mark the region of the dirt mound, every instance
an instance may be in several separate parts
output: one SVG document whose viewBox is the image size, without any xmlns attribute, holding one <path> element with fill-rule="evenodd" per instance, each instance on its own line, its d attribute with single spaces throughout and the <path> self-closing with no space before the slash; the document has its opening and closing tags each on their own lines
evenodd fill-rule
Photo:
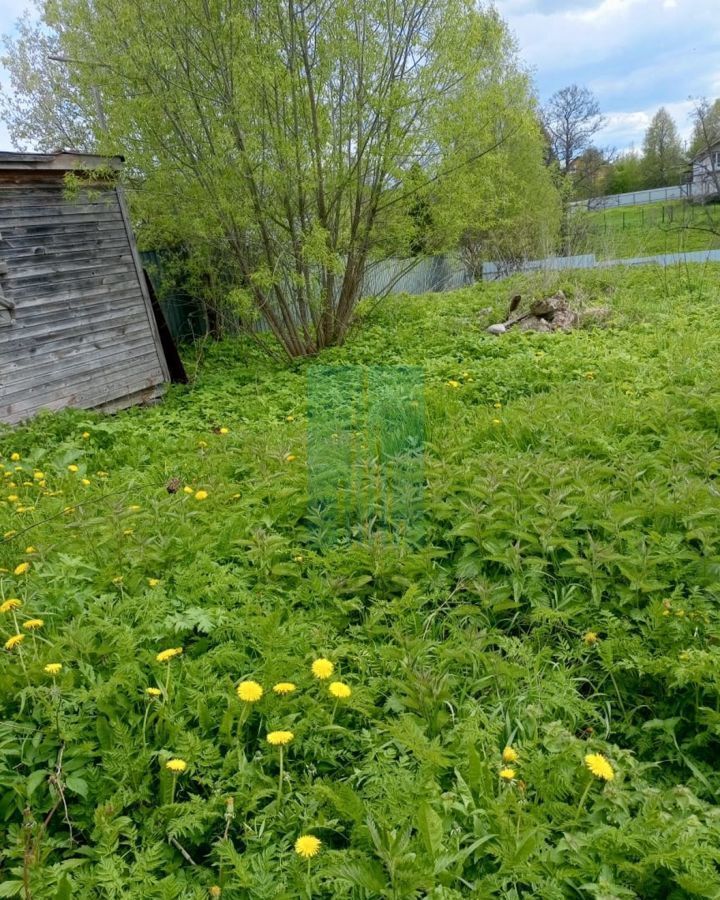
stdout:
<svg viewBox="0 0 720 900">
<path fill-rule="evenodd" d="M 514 326 L 523 331 L 549 332 L 562 331 L 569 331 L 587 324 L 602 322 L 611 312 L 607 307 L 590 308 L 582 310 L 573 310 L 565 294 L 560 290 L 549 298 L 531 301 L 527 311 L 522 311 L 522 297 L 518 294 L 511 299 L 505 322 L 490 325 L 487 330 L 490 334 L 499 335 L 504 333 Z"/>
</svg>

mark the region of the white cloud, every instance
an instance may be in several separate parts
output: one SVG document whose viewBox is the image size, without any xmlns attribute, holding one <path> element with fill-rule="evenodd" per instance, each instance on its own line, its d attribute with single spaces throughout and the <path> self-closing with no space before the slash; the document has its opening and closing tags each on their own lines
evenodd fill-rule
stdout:
<svg viewBox="0 0 720 900">
<path fill-rule="evenodd" d="M 716 0 L 677 0 L 672 6 L 653 0 L 603 0 L 588 8 L 578 8 L 576 4 L 566 3 L 565 8 L 545 11 L 537 3 L 522 8 L 500 0 L 496 6 L 506 18 L 518 37 L 525 58 L 533 65 L 555 71 L 570 71 L 580 65 L 606 60 L 622 49 L 628 52 L 624 63 L 629 70 L 638 59 L 644 61 L 650 56 L 673 49 L 677 41 L 689 39 L 707 45 L 713 35 L 720 38 L 720 22 Z"/>
<path fill-rule="evenodd" d="M 618 111 L 606 113 L 606 124 L 596 138 L 597 143 L 601 145 L 622 150 L 631 146 L 640 147 L 647 129 L 659 106 L 653 106 L 645 109 L 632 111 Z M 667 110 L 677 123 L 681 139 L 685 141 L 689 139 L 692 129 L 692 120 L 691 115 L 694 109 L 694 102 L 689 100 L 663 104 Z"/>
<path fill-rule="evenodd" d="M 691 127 L 688 119 L 689 97 L 720 96 L 720 19 L 717 0 L 496 0 L 496 6 L 517 36 L 522 58 L 532 67 L 543 100 L 560 87 L 573 82 L 588 86 L 596 93 L 609 121 L 600 139 L 622 148 L 632 142 L 639 143 L 650 118 L 662 104 L 676 116 L 682 134 L 687 135 Z"/>
</svg>

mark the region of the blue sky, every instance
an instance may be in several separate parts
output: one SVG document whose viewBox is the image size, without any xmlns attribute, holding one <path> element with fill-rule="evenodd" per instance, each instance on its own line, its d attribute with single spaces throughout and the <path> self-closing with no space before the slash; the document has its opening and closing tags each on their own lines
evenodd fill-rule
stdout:
<svg viewBox="0 0 720 900">
<path fill-rule="evenodd" d="M 664 104 L 675 117 L 684 137 L 691 127 L 688 115 L 692 107 L 691 97 L 720 97 L 720 0 L 496 0 L 495 4 L 517 37 L 521 55 L 533 72 L 540 97 L 544 100 L 556 89 L 573 82 L 590 87 L 597 95 L 609 122 L 597 139 L 601 145 L 624 149 L 634 144 L 639 146 L 649 120 L 658 107 Z M 11 31 L 14 21 L 28 5 L 27 0 L 0 0 L 0 33 Z M 5 126 L 0 121 L 0 149 L 11 149 Z M 5 82 L 5 74 L 0 68 L 0 81 Z"/>
<path fill-rule="evenodd" d="M 595 92 L 608 119 L 606 127 L 596 140 L 602 145 L 623 149 L 633 144 L 639 146 L 650 119 L 659 106 L 664 105 L 675 118 L 684 138 L 692 128 L 689 114 L 693 106 L 691 98 L 720 96 L 720 0 L 496 0 L 496 7 L 515 33 L 523 59 L 532 69 L 540 96 L 544 100 L 557 89 L 574 82 L 587 86 Z"/>
</svg>

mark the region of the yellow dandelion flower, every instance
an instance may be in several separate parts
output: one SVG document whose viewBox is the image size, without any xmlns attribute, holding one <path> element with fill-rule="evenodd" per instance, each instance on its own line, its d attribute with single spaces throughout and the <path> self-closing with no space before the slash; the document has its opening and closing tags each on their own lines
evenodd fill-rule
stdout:
<svg viewBox="0 0 720 900">
<path fill-rule="evenodd" d="M 33 476 L 34 480 L 38 481 L 42 481 L 45 477 L 45 474 L 41 471 L 37 470 L 38 471 L 34 471 Z"/>
<path fill-rule="evenodd" d="M 284 457 L 286 462 L 291 462 L 295 460 L 296 460 L 296 455 L 292 454 L 288 454 Z"/>
<path fill-rule="evenodd" d="M 174 648 L 169 648 L 163 651 L 159 652 L 156 656 L 156 660 L 159 662 L 166 662 L 182 654 L 184 649 L 181 647 L 176 647 Z"/>
<path fill-rule="evenodd" d="M 19 497 L 18 495 L 12 494 L 13 495 L 8 495 L 7 499 L 9 503 L 14 503 L 18 502 L 20 498 Z"/>
<path fill-rule="evenodd" d="M 222 435 L 226 435 L 229 434 L 229 428 L 225 427 L 221 427 L 218 432 Z"/>
<path fill-rule="evenodd" d="M 339 699 L 345 699 L 351 696 L 351 688 L 345 683 L 337 681 L 330 684 L 328 689 L 331 695 Z"/>
<path fill-rule="evenodd" d="M 286 417 L 286 421 L 290 422 L 294 421 L 295 417 L 293 415 L 289 415 L 287 416 Z"/>
<path fill-rule="evenodd" d="M 502 407 L 502 403 L 498 402 L 494 403 L 494 408 L 497 409 L 501 409 Z"/>
<path fill-rule="evenodd" d="M 509 745 L 504 748 L 502 755 L 502 761 L 507 764 L 514 763 L 518 761 L 519 757 L 517 751 Z"/>
<path fill-rule="evenodd" d="M 509 767 L 507 767 L 500 770 L 500 778 L 508 782 L 513 780 L 516 776 L 515 770 Z"/>
<path fill-rule="evenodd" d="M 62 668 L 62 663 L 49 663 L 44 666 L 44 672 L 48 674 L 53 676 L 58 675 Z"/>
<path fill-rule="evenodd" d="M 222 891 L 219 885 L 212 885 L 209 890 L 210 897 L 215 898 L 220 898 Z"/>
<path fill-rule="evenodd" d="M 499 425 L 501 424 L 501 420 L 497 418 L 493 418 L 492 420 L 492 424 L 495 425 Z"/>
<path fill-rule="evenodd" d="M 148 578 L 147 580 L 148 584 L 152 589 L 160 584 L 160 579 L 156 578 Z"/>
<path fill-rule="evenodd" d="M 16 646 L 22 643 L 26 636 L 22 634 L 15 634 L 10 637 L 5 643 L 5 649 L 12 650 Z"/>
<path fill-rule="evenodd" d="M 20 461 L 21 459 L 21 455 L 16 452 L 15 452 L 11 454 L 10 459 L 15 462 Z"/>
<path fill-rule="evenodd" d="M 191 486 L 187 485 L 183 487 L 183 491 L 184 493 L 189 495 L 194 493 L 194 489 Z"/>
<path fill-rule="evenodd" d="M 86 431 L 82 433 L 82 438 L 85 440 L 89 439 L 91 435 L 90 434 L 90 433 Z"/>
<path fill-rule="evenodd" d="M 23 627 L 28 630 L 36 630 L 41 628 L 44 624 L 44 620 L 39 618 L 35 618 L 27 620 L 23 623 Z"/>
<path fill-rule="evenodd" d="M 313 835 L 304 835 L 297 839 L 294 846 L 295 851 L 301 858 L 308 859 L 315 857 L 320 851 L 322 843 L 318 838 Z"/>
<path fill-rule="evenodd" d="M 28 546 L 27 548 L 26 546 L 24 553 L 28 555 L 37 553 L 37 549 L 33 546 Z"/>
<path fill-rule="evenodd" d="M 140 511 L 142 506 L 135 504 L 128 506 L 128 511 L 135 512 Z"/>
<path fill-rule="evenodd" d="M 329 660 L 325 658 L 319 658 L 312 663 L 311 670 L 313 675 L 320 680 L 328 679 L 334 673 L 334 664 Z"/>
<path fill-rule="evenodd" d="M 5 539 L 9 539 L 15 535 L 16 534 L 16 530 L 9 530 L 3 534 L 3 538 Z"/>
<path fill-rule="evenodd" d="M 614 771 L 609 761 L 601 754 L 589 754 L 584 757 L 585 765 L 594 776 L 605 781 L 611 781 L 614 777 Z"/>
<path fill-rule="evenodd" d="M 261 685 L 255 681 L 251 680 L 241 682 L 237 687 L 236 692 L 239 699 L 245 702 L 252 703 L 259 701 L 263 695 L 263 689 Z"/>
<path fill-rule="evenodd" d="M 198 490 L 194 495 L 196 500 L 201 501 L 205 500 L 208 496 L 208 492 L 204 490 Z"/>
<path fill-rule="evenodd" d="M 21 601 L 17 598 L 9 598 L 0 605 L 0 613 L 4 614 L 14 609 L 18 608 L 22 605 Z"/>
<path fill-rule="evenodd" d="M 178 758 L 172 758 L 165 763 L 165 767 L 174 774 L 180 774 L 186 771 L 187 767 L 187 763 L 185 760 Z"/>
<path fill-rule="evenodd" d="M 74 464 L 71 464 L 67 466 L 68 471 L 72 473 L 76 473 L 80 470 L 78 466 Z"/>
<path fill-rule="evenodd" d="M 15 576 L 20 576 L 25 574 L 29 571 L 31 566 L 29 562 L 23 562 L 16 566 L 14 573 Z"/>
<path fill-rule="evenodd" d="M 599 638 L 597 633 L 593 631 L 587 631 L 583 636 L 583 641 L 589 646 L 594 644 L 598 642 Z"/>
<path fill-rule="evenodd" d="M 90 479 L 84 478 L 80 480 L 83 486 L 89 486 L 91 483 Z"/>
<path fill-rule="evenodd" d="M 156 698 L 162 695 L 162 691 L 155 687 L 147 687 L 145 690 L 146 695 L 152 698 Z"/>
<path fill-rule="evenodd" d="M 451 387 L 454 388 L 458 388 L 461 386 L 460 382 L 459 382 L 455 380 L 450 380 L 446 383 Z"/>
<path fill-rule="evenodd" d="M 275 731 L 267 734 L 267 742 L 273 746 L 284 746 L 290 743 L 294 737 L 294 733 L 290 731 Z"/>
<path fill-rule="evenodd" d="M 272 689 L 276 694 L 283 696 L 291 693 L 296 690 L 296 684 L 289 682 L 281 682 L 274 685 Z"/>
</svg>

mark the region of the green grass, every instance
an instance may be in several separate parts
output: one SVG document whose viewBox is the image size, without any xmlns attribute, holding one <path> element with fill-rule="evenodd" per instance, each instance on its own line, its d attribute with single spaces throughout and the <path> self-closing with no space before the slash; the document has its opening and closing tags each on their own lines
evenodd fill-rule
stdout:
<svg viewBox="0 0 720 900">
<path fill-rule="evenodd" d="M 688 205 L 677 201 L 586 213 L 579 219 L 578 240 L 582 252 L 594 252 L 601 258 L 609 259 L 637 257 L 667 253 L 685 252 L 720 248 L 720 207 L 715 205 L 706 206 Z"/>
<path fill-rule="evenodd" d="M 1 616 L 5 639 L 30 617 L 45 623 L 0 658 L 0 822 L 0 896 L 51 898 L 206 898 L 215 884 L 226 898 L 682 898 L 720 895 L 720 554 L 720 381 L 720 296 L 717 267 L 594 272 L 542 282 L 525 280 L 418 298 L 397 297 L 365 315 L 346 347 L 288 367 L 271 364 L 241 340 L 203 346 L 187 357 L 193 386 L 172 389 L 163 404 L 108 417 L 77 411 L 45 416 L 0 436 L 6 478 L 0 506 L 0 591 L 23 605 Z M 514 291 L 541 295 L 559 286 L 581 303 L 611 306 L 611 327 L 565 334 L 485 334 Z M 310 670 L 315 658 L 326 657 L 353 694 L 337 702 Z M 292 850 L 298 836 L 311 834 L 323 842 L 319 855 L 306 862 Z M 613 780 L 593 779 L 583 757 L 599 753 L 611 761 Z M 292 730 L 280 780 L 280 752 L 265 740 L 271 730 Z M 258 681 L 265 695 L 252 705 L 235 695 L 240 680 Z M 501 780 L 502 750 L 509 745 L 518 753 L 512 780 Z M 296 692 L 280 698 L 270 688 L 279 680 L 296 683 Z M 175 756 L 188 764 L 175 779 L 164 764 Z M 183 654 L 158 663 L 156 653 L 176 646 Z M 64 665 L 57 677 L 43 671 L 53 661 Z"/>
</svg>

